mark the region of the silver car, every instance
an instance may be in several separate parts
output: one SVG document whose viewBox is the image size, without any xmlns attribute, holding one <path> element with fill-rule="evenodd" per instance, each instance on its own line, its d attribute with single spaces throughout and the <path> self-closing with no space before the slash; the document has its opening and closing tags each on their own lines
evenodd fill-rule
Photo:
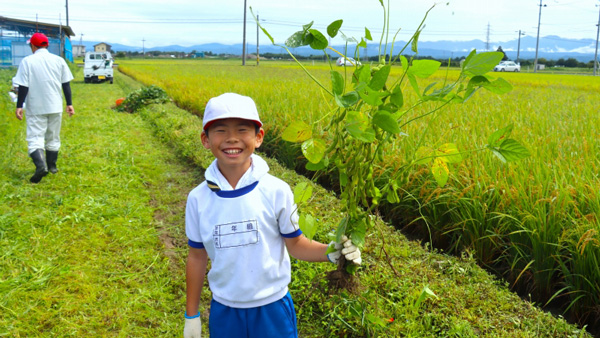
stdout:
<svg viewBox="0 0 600 338">
<path fill-rule="evenodd" d="M 349 57 L 339 57 L 336 61 L 337 66 L 360 66 L 361 64 L 361 62 L 359 61 L 355 61 L 353 58 Z"/>
<path fill-rule="evenodd" d="M 502 72 L 508 71 L 513 72 L 520 72 L 521 66 L 512 61 L 503 61 L 498 64 L 498 65 L 494 67 L 494 71 L 497 72 L 499 71 Z"/>
</svg>

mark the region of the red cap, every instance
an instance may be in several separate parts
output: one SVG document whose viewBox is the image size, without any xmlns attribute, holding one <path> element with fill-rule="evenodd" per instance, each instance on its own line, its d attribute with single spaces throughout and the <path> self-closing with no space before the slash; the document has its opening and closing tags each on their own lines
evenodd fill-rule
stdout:
<svg viewBox="0 0 600 338">
<path fill-rule="evenodd" d="M 37 47 L 47 47 L 49 43 L 47 36 L 42 33 L 37 32 L 39 33 L 34 33 L 31 37 L 27 42 L 27 43 Z"/>
</svg>

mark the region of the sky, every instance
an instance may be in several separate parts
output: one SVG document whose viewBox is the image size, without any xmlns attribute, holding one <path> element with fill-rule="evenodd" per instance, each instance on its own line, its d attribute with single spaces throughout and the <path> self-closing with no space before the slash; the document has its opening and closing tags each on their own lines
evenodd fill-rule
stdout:
<svg viewBox="0 0 600 338">
<path fill-rule="evenodd" d="M 66 25 L 66 6 L 68 2 L 69 24 L 76 35 L 72 39 L 74 44 L 82 40 L 151 48 L 172 45 L 188 46 L 206 43 L 236 44 L 243 42 L 244 0 L 93 0 L 21 0 L 4 2 L 0 11 L 0 16 L 19 19 Z M 390 41 L 397 30 L 401 29 L 396 40 L 408 40 L 422 21 L 426 12 L 434 5 L 425 22 L 425 27 L 420 36 L 420 41 L 459 40 L 463 41 L 477 39 L 493 43 L 518 39 L 519 30 L 528 36 L 536 37 L 541 7 L 540 37 L 551 35 L 574 39 L 596 39 L 599 19 L 600 0 L 542 0 L 542 8 L 539 0 L 454 0 L 439 2 L 424 0 L 389 0 L 390 18 Z M 378 41 L 383 31 L 383 8 L 378 0 L 247 0 L 247 44 L 257 44 L 257 26 L 250 12 L 250 7 L 258 14 L 261 25 L 272 35 L 276 43 L 283 44 L 287 38 L 304 25 L 314 21 L 313 27 L 325 34 L 327 25 L 336 20 L 344 20 L 341 30 L 346 36 L 360 39 L 365 33 L 365 27 L 369 29 L 374 39 Z M 258 36 L 261 44 L 270 43 L 261 31 Z M 336 37 L 330 44 L 342 43 L 343 39 Z M 383 2 L 388 8 L 388 0 Z"/>
</svg>

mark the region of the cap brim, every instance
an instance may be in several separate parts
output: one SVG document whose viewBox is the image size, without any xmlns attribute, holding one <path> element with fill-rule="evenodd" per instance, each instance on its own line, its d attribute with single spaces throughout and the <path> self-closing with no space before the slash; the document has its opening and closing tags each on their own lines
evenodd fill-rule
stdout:
<svg viewBox="0 0 600 338">
<path fill-rule="evenodd" d="M 203 130 L 208 130 L 209 127 L 214 123 L 220 120 L 227 119 L 230 117 L 225 117 L 221 119 L 217 119 L 207 122 L 203 128 Z M 262 123 L 260 121 L 252 120 L 247 120 L 252 122 L 255 124 L 260 128 L 262 127 Z M 234 118 L 233 116 L 232 118 Z M 236 116 L 235 118 L 237 118 Z"/>
</svg>

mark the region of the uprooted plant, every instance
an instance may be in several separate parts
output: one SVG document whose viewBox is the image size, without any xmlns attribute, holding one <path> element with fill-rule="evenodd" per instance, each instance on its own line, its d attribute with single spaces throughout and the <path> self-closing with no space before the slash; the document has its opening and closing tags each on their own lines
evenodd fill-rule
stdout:
<svg viewBox="0 0 600 338">
<path fill-rule="evenodd" d="M 422 132 L 428 133 L 432 119 L 427 119 L 443 112 L 448 105 L 466 102 L 480 87 L 498 94 L 509 92 L 513 88 L 506 80 L 486 75 L 504 56 L 498 52 L 477 53 L 474 49 L 463 62 L 458 79 L 450 80 L 447 73 L 443 84 L 433 83 L 421 90 L 417 79 L 427 79 L 440 68 L 441 62 L 433 60 L 417 60 L 418 40 L 431 7 L 416 31 L 400 51 L 394 55 L 394 42 L 388 52 L 389 24 L 389 0 L 387 6 L 380 0 L 384 15 L 383 33 L 379 42 L 379 61 L 373 64 L 362 64 L 347 57 L 348 45 L 355 46 L 353 58 L 360 61 L 360 48 L 367 48 L 367 41 L 372 41 L 371 32 L 366 27 L 364 36 L 359 41 L 345 36 L 341 30 L 342 20 L 333 21 L 327 28 L 328 37 L 334 38 L 340 33 L 346 42 L 346 49 L 343 53 L 329 45 L 326 37 L 309 23 L 286 40 L 284 45 L 278 45 L 264 27 L 260 27 L 273 44 L 284 48 L 312 80 L 326 93 L 334 108 L 324 113 L 318 121 L 295 121 L 287 127 L 281 137 L 286 141 L 301 143 L 302 153 L 308 161 L 307 170 L 335 173 L 338 177 L 344 217 L 336 229 L 337 241 L 345 234 L 359 246 L 364 244 L 366 234 L 372 227 L 372 215 L 382 200 L 392 204 L 399 202 L 399 195 L 408 173 L 418 166 L 428 165 L 438 185 L 443 186 L 447 183 L 452 165 L 462 161 L 463 154 L 489 149 L 502 161 L 507 162 L 527 157 L 529 153 L 520 143 L 510 138 L 512 125 L 499 129 L 490 136 L 487 145 L 461 152 L 455 144 L 439 142 L 430 146 L 423 145 L 423 135 L 413 135 L 421 146 L 411 155 L 412 160 L 392 166 L 383 166 L 392 144 L 397 144 L 409 136 L 402 132 L 408 124 L 429 120 Z M 306 46 L 323 51 L 330 65 L 331 87 L 325 86 L 296 59 L 289 49 Z M 340 277 L 350 281 L 356 266 L 342 262 L 329 278 L 339 284 Z M 300 227 L 310 239 L 316 231 L 317 224 L 313 215 L 300 213 Z M 329 51 L 353 62 L 352 66 L 343 65 L 344 69 L 354 69 L 341 75 L 334 67 Z M 295 188 L 296 203 L 300 204 L 308 200 L 310 195 L 309 186 L 302 183 Z M 415 92 L 417 96 L 416 102 L 405 102 L 404 87 Z M 401 70 L 401 76 L 393 81 L 390 76 L 393 66 Z M 402 54 L 409 45 L 414 55 L 408 58 Z M 428 107 L 425 113 L 415 108 Z"/>
</svg>

